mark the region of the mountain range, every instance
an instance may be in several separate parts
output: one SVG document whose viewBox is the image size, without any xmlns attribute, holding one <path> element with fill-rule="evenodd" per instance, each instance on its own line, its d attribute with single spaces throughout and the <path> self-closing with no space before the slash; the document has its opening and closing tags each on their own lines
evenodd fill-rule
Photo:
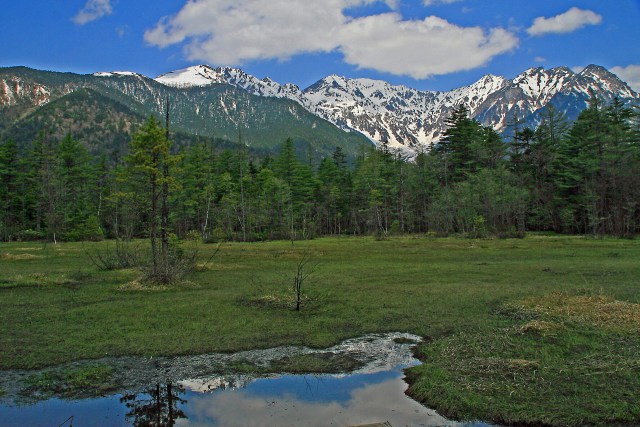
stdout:
<svg viewBox="0 0 640 427">
<path fill-rule="evenodd" d="M 260 79 L 234 68 L 198 65 L 164 74 L 153 79 L 131 72 L 100 72 L 90 75 L 39 71 L 22 67 L 0 68 L 0 137 L 31 138 L 40 124 L 47 123 L 59 132 L 81 126 L 68 118 L 62 106 L 83 105 L 74 114 L 86 123 L 102 118 L 105 123 L 89 127 L 94 130 L 105 127 L 117 110 L 118 122 L 110 124 L 119 139 L 150 114 L 164 114 L 165 98 L 171 99 L 172 124 L 185 138 L 214 137 L 226 141 L 239 141 L 255 150 L 272 151 L 288 137 L 296 140 L 300 155 L 326 156 L 338 145 L 352 155 L 364 144 L 387 145 L 410 154 L 423 150 L 439 140 L 446 128 L 445 121 L 452 109 L 462 104 L 467 106 L 473 118 L 505 135 L 509 133 L 510 124 L 516 119 L 535 129 L 545 108 L 550 104 L 574 120 L 594 93 L 606 104 L 617 97 L 629 105 L 640 105 L 640 96 L 614 74 L 597 65 L 590 65 L 578 72 L 562 67 L 549 69 L 531 68 L 512 79 L 487 74 L 473 84 L 449 91 L 422 91 L 377 80 L 349 78 L 331 75 L 302 90 L 294 84 L 280 84 L 268 78 Z M 87 111 L 99 111 L 102 106 L 111 114 L 88 114 Z M 52 105 L 59 105 L 55 113 L 45 114 Z M 102 141 L 115 138 L 102 131 Z"/>
<path fill-rule="evenodd" d="M 292 99 L 310 111 L 346 130 L 357 130 L 378 144 L 388 143 L 390 147 L 405 148 L 418 150 L 438 141 L 446 127 L 444 121 L 454 107 L 464 103 L 469 109 L 472 117 L 501 133 L 507 132 L 508 124 L 516 117 L 533 128 L 539 124 L 541 111 L 550 103 L 559 110 L 566 113 L 570 120 L 575 119 L 581 110 L 587 106 L 591 93 L 596 93 L 606 104 L 616 97 L 626 102 L 638 103 L 640 96 L 614 74 L 600 66 L 590 65 L 577 73 L 564 66 L 547 70 L 541 67 L 528 69 L 513 79 L 487 74 L 471 85 L 445 92 L 415 90 L 405 86 L 395 86 L 383 81 L 367 79 L 350 79 L 334 75 L 326 77 L 304 90 L 292 84 L 281 85 L 268 78 L 260 80 L 234 68 L 214 68 L 204 65 L 199 65 L 161 75 L 154 80 L 167 85 L 184 88 L 224 83 L 241 88 L 255 95 Z"/>
</svg>

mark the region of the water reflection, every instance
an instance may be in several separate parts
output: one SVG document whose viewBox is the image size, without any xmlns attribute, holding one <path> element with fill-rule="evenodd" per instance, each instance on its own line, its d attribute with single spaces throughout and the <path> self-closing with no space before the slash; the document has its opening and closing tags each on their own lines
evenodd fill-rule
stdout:
<svg viewBox="0 0 640 427">
<path fill-rule="evenodd" d="M 67 400 L 51 399 L 24 406 L 12 396 L 0 397 L 0 426 L 57 426 L 70 418 L 76 426 L 152 426 L 161 427 L 248 426 L 346 426 L 388 422 L 393 426 L 458 426 L 463 424 L 450 421 L 404 395 L 407 386 L 402 379 L 402 368 L 418 363 L 412 356 L 411 343 L 420 339 L 408 334 L 392 333 L 381 335 L 370 335 L 346 341 L 329 349 L 317 350 L 305 348 L 285 347 L 228 354 L 217 354 L 148 360 L 144 358 L 126 358 L 109 361 L 114 369 L 114 382 L 122 385 L 118 394 L 94 399 Z M 244 363 L 266 366 L 272 361 L 296 355 L 304 355 L 316 352 L 346 354 L 362 362 L 363 366 L 355 372 L 336 375 L 274 375 L 267 378 L 241 374 L 216 375 L 212 372 L 233 372 L 231 367 Z M 466 425 L 487 426 L 483 422 Z"/>
<path fill-rule="evenodd" d="M 177 420 L 188 418 L 185 413 L 178 405 L 184 405 L 188 402 L 180 396 L 186 391 L 182 385 L 165 384 L 158 384 L 149 388 L 142 393 L 126 393 L 120 397 L 120 402 L 124 404 L 129 410 L 126 414 L 126 420 L 136 427 L 152 426 L 155 427 L 171 427 L 175 426 Z"/>
<path fill-rule="evenodd" d="M 409 426 L 488 426 L 483 423 L 462 424 L 448 420 L 404 395 L 407 386 L 402 377 L 401 367 L 387 371 L 344 375 L 324 375 L 318 376 L 290 375 L 235 382 L 226 379 L 214 378 L 184 381 L 179 384 L 157 384 L 140 393 L 126 393 L 116 397 L 70 401 L 53 399 L 28 406 L 18 407 L 0 405 L 0 426 L 57 426 L 71 415 L 75 416 L 73 424 L 79 426 L 151 426 L 202 427 L 221 426 L 225 427 L 314 426 L 348 426 L 388 422 L 394 427 Z M 220 384 L 220 388 L 207 390 L 207 385 Z M 242 388 L 234 388 L 234 384 Z"/>
<path fill-rule="evenodd" d="M 260 379 L 247 384 L 245 388 L 194 394 L 190 394 L 189 421 L 183 421 L 178 425 L 191 427 L 212 426 L 245 427 L 272 426 L 345 426 L 387 422 L 394 426 L 456 426 L 461 424 L 449 421 L 404 395 L 407 386 L 399 368 L 390 371 L 342 376 L 309 376 L 291 375 L 267 379 Z"/>
</svg>

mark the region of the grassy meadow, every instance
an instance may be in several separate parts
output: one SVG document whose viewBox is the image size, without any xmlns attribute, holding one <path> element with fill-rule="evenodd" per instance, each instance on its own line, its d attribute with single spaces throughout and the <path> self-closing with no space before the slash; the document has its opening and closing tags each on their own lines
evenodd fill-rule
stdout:
<svg viewBox="0 0 640 427">
<path fill-rule="evenodd" d="M 427 339 L 417 350 L 424 364 L 408 371 L 411 396 L 453 418 L 480 419 L 515 424 L 582 425 L 640 425 L 640 241 L 533 235 L 523 239 L 467 239 L 408 236 L 379 241 L 371 237 L 326 238 L 296 242 L 200 244 L 197 271 L 179 286 L 151 287 L 138 283 L 140 273 L 133 269 L 100 271 L 88 256 L 112 247 L 114 242 L 49 244 L 20 242 L 0 244 L 0 369 L 34 369 L 79 360 L 128 355 L 176 355 L 235 351 L 284 345 L 330 346 L 344 339 L 372 332 L 412 332 Z M 303 303 L 301 311 L 294 311 L 293 275 L 304 256 L 307 271 L 315 270 L 302 285 Z M 146 242 L 135 242 L 146 250 Z"/>
</svg>

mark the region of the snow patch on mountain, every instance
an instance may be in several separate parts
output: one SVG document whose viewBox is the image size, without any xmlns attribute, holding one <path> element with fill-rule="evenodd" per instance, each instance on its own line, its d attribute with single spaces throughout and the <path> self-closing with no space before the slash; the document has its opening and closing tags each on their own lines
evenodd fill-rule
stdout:
<svg viewBox="0 0 640 427">
<path fill-rule="evenodd" d="M 264 96 L 287 97 L 300 91 L 298 87 L 292 84 L 282 85 L 267 77 L 261 80 L 244 72 L 240 68 L 220 67 L 214 68 L 207 65 L 197 65 L 163 74 L 155 78 L 156 81 L 164 85 L 183 88 L 206 86 L 214 84 L 227 84 L 238 87 L 257 95 Z"/>
<path fill-rule="evenodd" d="M 446 92 L 434 91 L 422 91 L 373 79 L 351 79 L 336 75 L 327 76 L 304 90 L 292 84 L 281 85 L 269 78 L 259 79 L 235 68 L 198 65 L 158 76 L 155 80 L 166 85 L 181 88 L 219 84 L 232 85 L 255 95 L 289 99 L 297 102 L 310 111 L 346 130 L 360 132 L 379 145 L 417 152 L 437 143 L 446 129 L 446 119 L 454 108 L 465 104 L 472 117 L 500 132 L 504 132 L 515 117 L 533 126 L 537 125 L 535 114 L 551 102 L 562 111 L 578 111 L 585 106 L 592 93 L 596 93 L 606 101 L 616 97 L 638 103 L 640 97 L 629 86 L 603 67 L 591 65 L 577 73 L 564 66 L 547 70 L 541 67 L 528 69 L 513 79 L 488 74 L 473 84 Z"/>
<path fill-rule="evenodd" d="M 552 102 L 560 111 L 575 112 L 585 107 L 592 92 L 598 94 L 606 103 L 614 97 L 639 102 L 640 98 L 630 87 L 604 68 L 592 65 L 587 67 L 578 74 L 565 67 L 550 69 L 532 68 L 510 80 L 500 76 L 486 75 L 473 84 L 446 92 L 420 91 L 403 86 L 394 86 L 386 82 L 367 79 L 349 79 L 338 76 L 328 76 L 303 91 L 304 98 L 301 103 L 317 114 L 341 127 L 354 129 L 364 134 L 378 144 L 387 144 L 391 147 L 401 147 L 420 151 L 439 141 L 446 128 L 445 120 L 456 106 L 464 105 L 470 110 L 470 116 L 500 132 L 505 132 L 516 117 L 534 128 L 537 124 L 536 113 Z"/>
<path fill-rule="evenodd" d="M 141 74 L 129 71 L 112 71 L 110 72 L 99 72 L 93 73 L 93 76 L 100 77 L 106 77 L 123 76 L 145 77 L 141 75 Z"/>
<path fill-rule="evenodd" d="M 545 70 L 541 67 L 537 68 L 532 68 L 527 70 L 513 79 L 513 84 L 521 89 L 526 96 L 532 100 L 534 104 L 539 108 L 547 104 L 552 97 L 562 89 L 567 81 L 571 79 L 574 73 L 566 67 L 562 67 L 550 70 Z"/>
</svg>

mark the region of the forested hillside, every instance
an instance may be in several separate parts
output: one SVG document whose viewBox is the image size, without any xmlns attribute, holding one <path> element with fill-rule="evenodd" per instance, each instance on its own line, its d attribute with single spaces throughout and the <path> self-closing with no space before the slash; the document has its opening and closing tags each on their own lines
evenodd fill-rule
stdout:
<svg viewBox="0 0 640 427">
<path fill-rule="evenodd" d="M 337 147 L 332 156 L 315 163 L 297 155 L 294 140 L 283 141 L 277 155 L 258 158 L 244 149 L 225 149 L 208 139 L 178 148 L 171 133 L 174 157 L 171 162 L 171 230 L 178 236 L 196 234 L 210 240 L 229 239 L 246 240 L 311 238 L 320 235 L 413 233 L 461 234 L 478 238 L 486 235 L 517 236 L 533 230 L 602 235 L 634 236 L 640 228 L 640 145 L 637 114 L 616 101 L 604 106 L 595 97 L 574 123 L 567 122 L 563 115 L 552 108 L 547 109 L 537 130 L 514 125 L 515 138 L 505 141 L 493 130 L 470 118 L 468 110 L 462 105 L 447 119 L 448 128 L 441 141 L 409 162 L 385 146 L 378 150 L 364 146 L 353 165 L 348 164 L 344 151 Z M 71 129 L 64 138 L 41 131 L 30 143 L 20 147 L 10 139 L 0 141 L 0 240 L 33 239 L 57 239 L 70 240 L 146 236 L 149 211 L 148 189 L 136 179 L 136 161 L 125 151 L 119 156 L 93 155 L 83 140 L 85 133 L 102 131 L 97 129 Z M 100 95 L 88 93 L 88 100 Z M 149 128 L 149 121 L 137 134 Z"/>
<path fill-rule="evenodd" d="M 293 100 L 259 96 L 237 87 L 222 83 L 187 88 L 169 87 L 136 73 L 97 73 L 100 75 L 84 75 L 33 70 L 25 67 L 0 68 L 0 140 L 13 139 L 19 147 L 33 141 L 41 129 L 60 141 L 68 132 L 78 139 L 94 153 L 112 150 L 118 147 L 133 134 L 150 115 L 164 115 L 165 99 L 171 99 L 173 140 L 175 146 L 189 145 L 199 139 L 214 139 L 228 147 L 238 142 L 238 133 L 242 131 L 242 141 L 252 153 L 273 154 L 286 138 L 290 138 L 295 142 L 298 153 L 317 160 L 330 155 L 335 146 L 340 146 L 351 159 L 362 145 L 372 145 L 371 141 L 358 132 L 345 132 L 326 120 L 315 115 Z"/>
</svg>

